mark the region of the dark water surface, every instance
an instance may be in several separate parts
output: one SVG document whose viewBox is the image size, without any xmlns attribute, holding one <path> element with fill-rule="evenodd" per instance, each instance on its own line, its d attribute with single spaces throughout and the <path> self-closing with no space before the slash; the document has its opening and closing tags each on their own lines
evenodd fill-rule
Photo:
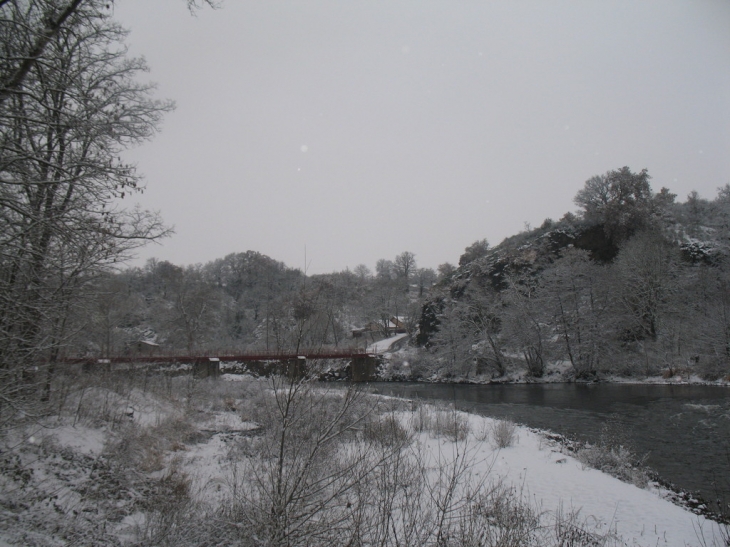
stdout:
<svg viewBox="0 0 730 547">
<path fill-rule="evenodd" d="M 682 385 L 568 384 L 450 385 L 444 384 L 374 383 L 369 386 L 374 392 L 401 397 L 448 401 L 455 404 L 457 408 L 488 416 L 506 418 L 531 427 L 550 430 L 579 440 L 596 442 L 605 424 L 620 432 L 634 452 L 640 455 L 649 454 L 646 464 L 663 478 L 683 490 L 697 492 L 707 501 L 721 499 L 730 502 L 730 388 L 717 386 Z"/>
</svg>

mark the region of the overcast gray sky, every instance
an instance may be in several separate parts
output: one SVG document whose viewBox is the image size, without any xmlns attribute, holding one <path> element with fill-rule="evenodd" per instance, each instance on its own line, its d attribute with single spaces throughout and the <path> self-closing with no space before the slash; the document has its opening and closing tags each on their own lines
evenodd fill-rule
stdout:
<svg viewBox="0 0 730 547">
<path fill-rule="evenodd" d="M 571 199 L 589 177 L 626 165 L 635 171 L 648 168 L 655 192 L 665 185 L 682 198 L 693 189 L 709 199 L 730 179 L 730 1 L 726 0 L 518 0 L 329 0 L 222 0 L 220 10 L 203 9 L 191 18 L 183 0 L 119 0 L 114 8 L 117 19 L 130 30 L 130 52 L 147 58 L 160 97 L 174 99 L 178 109 L 166 117 L 160 135 L 128 155 L 146 176 L 147 191 L 137 199 L 146 208 L 157 209 L 176 230 L 175 236 L 141 251 L 139 263 L 152 256 L 179 264 L 205 262 L 233 252 L 255 250 L 303 269 L 307 247 L 308 273 L 323 273 L 375 262 L 407 250 L 415 253 L 420 267 L 456 261 L 466 245 L 485 237 L 494 245 L 511 234 L 576 209 Z"/>
</svg>

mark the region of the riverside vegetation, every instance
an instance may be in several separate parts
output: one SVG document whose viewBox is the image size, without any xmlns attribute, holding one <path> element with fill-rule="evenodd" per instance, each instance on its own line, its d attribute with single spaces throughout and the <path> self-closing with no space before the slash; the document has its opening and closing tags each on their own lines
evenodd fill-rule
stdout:
<svg viewBox="0 0 730 547">
<path fill-rule="evenodd" d="M 350 386 L 317 383 L 308 377 L 296 380 L 275 376 L 267 380 L 238 375 L 238 381 L 196 380 L 189 376 L 117 373 L 85 374 L 69 370 L 57 375 L 47 415 L 21 420 L 3 438 L 0 481 L 0 539 L 14 545 L 304 545 L 565 546 L 625 545 L 612 523 L 574 509 L 541 505 L 524 484 L 499 474 L 502 451 L 506 454 L 529 433 L 508 422 L 466 415 L 446 406 L 432 406 L 404 400 L 376 398 Z M 627 450 L 599 445 L 582 451 L 578 458 L 587 465 L 617 464 L 622 470 L 635 469 L 623 479 L 642 483 L 641 472 L 628 461 Z M 562 471 L 569 456 L 545 437 L 534 445 L 539 459 Z M 727 529 L 705 522 L 702 537 L 692 533 L 696 545 L 725 545 Z"/>
</svg>

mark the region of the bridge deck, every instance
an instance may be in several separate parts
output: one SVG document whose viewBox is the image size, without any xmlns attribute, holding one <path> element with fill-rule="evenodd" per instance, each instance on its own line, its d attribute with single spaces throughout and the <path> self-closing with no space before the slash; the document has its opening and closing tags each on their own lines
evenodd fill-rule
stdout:
<svg viewBox="0 0 730 547">
<path fill-rule="evenodd" d="M 63 359 L 62 362 L 72 364 L 95 363 L 145 363 L 158 364 L 169 363 L 190 364 L 208 361 L 233 362 L 260 361 L 287 361 L 302 358 L 307 360 L 322 359 L 350 359 L 376 357 L 376 353 L 350 350 L 344 351 L 329 350 L 325 351 L 305 351 L 297 353 L 273 352 L 264 352 L 233 354 L 212 354 L 192 356 L 188 355 L 164 355 L 142 356 L 118 356 L 106 358 L 75 358 Z"/>
</svg>

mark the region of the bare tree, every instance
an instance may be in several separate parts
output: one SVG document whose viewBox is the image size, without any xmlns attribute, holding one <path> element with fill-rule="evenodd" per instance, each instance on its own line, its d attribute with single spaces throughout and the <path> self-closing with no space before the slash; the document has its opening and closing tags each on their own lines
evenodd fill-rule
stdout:
<svg viewBox="0 0 730 547">
<path fill-rule="evenodd" d="M 466 304 L 468 308 L 467 320 L 484 351 L 480 351 L 481 355 L 477 355 L 477 373 L 483 373 L 487 367 L 493 368 L 495 377 L 506 375 L 508 359 L 504 351 L 504 342 L 502 332 L 502 326 L 504 307 L 500 294 L 489 287 L 482 289 L 472 289 Z"/>
<path fill-rule="evenodd" d="M 212 287 L 204 281 L 200 267 L 188 267 L 174 291 L 172 314 L 172 323 L 176 331 L 181 334 L 186 348 L 189 354 L 200 348 L 214 333 L 220 321 L 220 306 L 219 295 L 215 293 Z"/>
<path fill-rule="evenodd" d="M 11 95 L 23 93 L 22 86 L 32 70 L 46 54 L 52 41 L 68 28 L 74 25 L 73 17 L 84 10 L 95 12 L 97 16 L 104 17 L 109 11 L 113 2 L 92 0 L 69 0 L 62 4 L 56 0 L 0 0 L 0 32 L 3 37 L 4 47 L 0 59 L 0 108 Z M 214 0 L 186 0 L 191 11 L 205 4 L 214 7 Z"/>
<path fill-rule="evenodd" d="M 439 367 L 446 376 L 453 374 L 463 375 L 468 378 L 469 374 L 472 370 L 475 358 L 472 348 L 478 341 L 475 335 L 473 325 L 469 317 L 469 309 L 461 303 L 451 303 L 439 316 L 439 329 L 431 338 L 431 351 L 439 361 Z"/>
<path fill-rule="evenodd" d="M 462 266 L 467 264 L 481 257 L 486 255 L 489 249 L 489 244 L 487 239 L 484 239 L 476 241 L 464 249 L 466 250 L 461 256 L 459 260 L 459 265 Z"/>
<path fill-rule="evenodd" d="M 588 379 L 594 377 L 614 335 L 609 321 L 611 308 L 609 285 L 606 281 L 605 270 L 590 261 L 586 252 L 575 250 L 568 253 L 552 267 L 545 272 L 540 296 L 546 304 L 546 311 L 551 317 L 550 322 L 558 336 L 556 347 L 556 353 L 564 355 L 569 359 L 576 377 Z"/>
<path fill-rule="evenodd" d="M 540 296 L 537 279 L 527 276 L 512 275 L 506 274 L 505 278 L 508 288 L 505 297 L 508 304 L 505 309 L 503 328 L 509 343 L 518 347 L 524 358 L 529 375 L 535 377 L 542 377 L 545 369 L 545 357 L 547 346 L 546 342 L 551 333 L 549 326 L 545 321 L 543 310 L 544 303 Z"/>
<path fill-rule="evenodd" d="M 356 276 L 363 282 L 371 278 L 372 274 L 371 270 L 364 264 L 360 264 L 355 267 L 353 271 Z"/>
<path fill-rule="evenodd" d="M 99 355 L 106 358 L 118 355 L 124 342 L 130 342 L 120 329 L 131 322 L 133 315 L 143 311 L 141 299 L 138 294 L 133 294 L 127 283 L 119 276 L 106 275 L 101 277 L 90 290 L 91 305 L 85 308 L 84 321 L 77 321 L 94 336 L 99 349 Z"/>
<path fill-rule="evenodd" d="M 410 288 L 410 280 L 416 270 L 417 264 L 416 266 L 415 254 L 407 251 L 397 255 L 393 263 L 394 265 L 394 270 L 397 278 L 401 280 L 404 285 L 405 292 L 409 292 Z"/>
<path fill-rule="evenodd" d="M 393 262 L 389 260 L 385 259 L 379 259 L 376 264 L 376 277 L 381 280 L 387 280 L 395 278 L 395 266 Z"/>
<path fill-rule="evenodd" d="M 631 239 L 622 247 L 616 260 L 615 268 L 620 281 L 618 285 L 620 302 L 623 307 L 625 316 L 631 321 L 628 327 L 640 340 L 647 337 L 653 340 L 657 339 L 661 327 L 662 313 L 671 296 L 676 290 L 675 275 L 678 269 L 677 265 L 678 253 L 677 248 L 655 232 L 642 232 Z"/>
<path fill-rule="evenodd" d="M 456 267 L 452 264 L 447 262 L 439 265 L 437 269 L 438 273 L 438 281 L 442 281 L 452 276 L 456 271 Z"/>
<path fill-rule="evenodd" d="M 121 150 L 152 137 L 163 114 L 173 106 L 150 98 L 153 87 L 138 83 L 137 76 L 147 68 L 142 60 L 126 58 L 122 42 L 126 32 L 100 13 L 99 2 L 80 5 L 44 46 L 43 63 L 33 63 L 23 79 L 23 92 L 10 95 L 0 107 L 0 302 L 0 370 L 2 386 L 17 386 L 27 367 L 37 365 L 39 360 L 55 359 L 64 345 L 69 307 L 81 293 L 85 284 L 101 271 L 125 257 L 134 248 L 167 233 L 157 215 L 136 209 L 126 210 L 116 206 L 119 199 L 142 188 L 134 167 L 119 160 Z M 14 405 L 3 388 L 0 395 L 9 409 Z M 2 8 L 17 9 L 17 3 L 6 3 Z"/>
<path fill-rule="evenodd" d="M 437 278 L 436 274 L 433 269 L 429 268 L 420 268 L 416 270 L 415 275 L 418 283 L 419 291 L 418 297 L 423 297 L 425 292 L 434 284 Z"/>
</svg>

